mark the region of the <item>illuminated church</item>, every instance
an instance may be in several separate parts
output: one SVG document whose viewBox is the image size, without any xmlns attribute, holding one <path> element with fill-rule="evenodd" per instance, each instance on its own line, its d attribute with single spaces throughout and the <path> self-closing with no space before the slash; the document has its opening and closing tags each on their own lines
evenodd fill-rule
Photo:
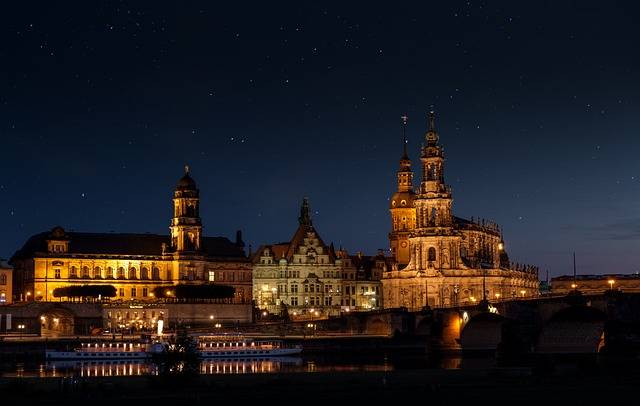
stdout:
<svg viewBox="0 0 640 406">
<path fill-rule="evenodd" d="M 77 285 L 113 285 L 116 289 L 116 300 L 154 301 L 153 289 L 159 287 L 166 287 L 170 297 L 171 287 L 179 283 L 198 284 L 213 282 L 233 286 L 235 290 L 235 298 L 224 301 L 237 304 L 251 304 L 252 278 L 251 263 L 244 251 L 244 244 L 238 231 L 235 243 L 224 237 L 206 237 L 202 235 L 202 224 L 199 211 L 200 201 L 199 191 L 186 166 L 184 175 L 177 183 L 173 198 L 173 217 L 170 223 L 170 235 L 69 232 L 60 227 L 31 236 L 21 249 L 15 253 L 11 261 L 14 268 L 14 296 L 20 300 L 52 301 L 55 288 Z"/>
<path fill-rule="evenodd" d="M 422 178 L 419 187 L 414 191 L 411 163 L 407 153 L 405 136 L 404 151 L 397 174 L 397 190 L 391 198 L 390 207 L 392 226 L 389 236 L 391 252 L 397 264 L 393 269 L 383 274 L 383 303 L 385 308 L 405 307 L 411 310 L 421 309 L 427 306 L 436 307 L 472 304 L 483 299 L 496 300 L 535 296 L 538 291 L 538 271 L 536 267 L 511 264 L 508 257 L 500 229 L 496 224 L 482 220 L 466 219 L 454 216 L 452 212 L 452 190 L 444 181 L 444 151 L 439 142 L 439 135 L 435 128 L 435 117 L 432 111 L 429 117 L 429 126 L 421 153 Z M 403 117 L 403 132 L 406 127 L 406 117 Z"/>
</svg>

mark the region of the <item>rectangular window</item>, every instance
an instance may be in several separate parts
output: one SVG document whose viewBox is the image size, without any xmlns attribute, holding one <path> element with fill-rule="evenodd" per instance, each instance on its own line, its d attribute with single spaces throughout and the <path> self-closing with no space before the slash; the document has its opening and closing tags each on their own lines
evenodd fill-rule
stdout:
<svg viewBox="0 0 640 406">
<path fill-rule="evenodd" d="M 297 306 L 298 304 L 298 297 L 292 297 L 291 300 L 291 305 L 293 306 Z"/>
<path fill-rule="evenodd" d="M 315 286 L 314 284 L 310 284 L 310 292 L 313 292 L 311 293 L 315 292 L 314 288 Z"/>
<path fill-rule="evenodd" d="M 296 284 L 292 284 L 291 287 L 291 293 L 298 293 L 298 285 Z"/>
<path fill-rule="evenodd" d="M 146 287 L 142 289 L 142 296 L 144 297 L 148 297 L 148 287 L 147 289 Z"/>
<path fill-rule="evenodd" d="M 309 287 L 306 283 L 304 286 L 304 292 L 307 293 L 309 292 Z"/>
<path fill-rule="evenodd" d="M 119 295 L 120 297 L 124 297 L 125 295 L 125 289 L 123 288 L 119 288 Z"/>
<path fill-rule="evenodd" d="M 131 288 L 131 295 L 132 299 L 134 297 L 136 297 L 136 288 Z"/>
<path fill-rule="evenodd" d="M 325 306 L 331 306 L 332 302 L 331 304 L 331 299 L 333 298 L 329 297 L 326 297 L 325 296 L 324 301 Z"/>
<path fill-rule="evenodd" d="M 209 271 L 208 274 L 208 281 L 210 282 L 214 282 L 215 280 L 215 271 Z"/>
<path fill-rule="evenodd" d="M 61 277 L 61 270 L 59 269 L 55 269 L 54 271 L 55 279 L 60 279 Z"/>
</svg>

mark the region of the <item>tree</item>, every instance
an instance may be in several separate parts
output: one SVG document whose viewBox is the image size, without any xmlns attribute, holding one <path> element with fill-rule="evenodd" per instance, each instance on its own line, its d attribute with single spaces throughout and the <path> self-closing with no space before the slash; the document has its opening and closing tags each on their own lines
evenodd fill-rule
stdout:
<svg viewBox="0 0 640 406">
<path fill-rule="evenodd" d="M 78 298 L 79 297 L 89 297 L 93 298 L 104 297 L 116 297 L 116 288 L 111 285 L 82 285 L 80 286 L 74 285 L 62 287 L 53 290 L 53 296 L 57 298 L 64 297 Z"/>
</svg>

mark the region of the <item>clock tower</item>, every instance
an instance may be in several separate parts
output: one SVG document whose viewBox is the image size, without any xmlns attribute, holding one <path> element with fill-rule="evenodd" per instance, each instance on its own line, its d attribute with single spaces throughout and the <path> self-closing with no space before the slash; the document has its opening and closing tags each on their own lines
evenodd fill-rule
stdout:
<svg viewBox="0 0 640 406">
<path fill-rule="evenodd" d="M 402 121 L 403 147 L 403 154 L 400 160 L 399 170 L 397 172 L 397 189 L 390 201 L 390 212 L 392 223 L 391 231 L 389 237 L 391 252 L 400 270 L 409 263 L 410 257 L 409 234 L 415 228 L 416 222 L 416 212 L 414 206 L 414 202 L 415 194 L 413 190 L 413 173 L 411 169 L 411 162 L 407 153 L 407 141 L 406 137 L 407 115 L 401 117 Z"/>
</svg>

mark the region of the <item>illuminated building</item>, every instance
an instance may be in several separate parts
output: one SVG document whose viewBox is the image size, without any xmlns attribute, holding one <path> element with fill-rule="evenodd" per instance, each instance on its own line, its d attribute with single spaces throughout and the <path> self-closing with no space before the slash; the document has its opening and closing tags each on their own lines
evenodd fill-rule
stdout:
<svg viewBox="0 0 640 406">
<path fill-rule="evenodd" d="M 326 245 L 314 227 L 309 212 L 308 200 L 304 199 L 297 229 L 290 241 L 282 243 L 261 246 L 253 257 L 253 296 L 257 306 L 261 311 L 273 314 L 280 314 L 285 305 L 290 318 L 321 318 L 347 311 L 360 310 L 370 310 L 380 307 L 380 278 L 387 265 L 385 256 L 367 257 L 362 255 L 350 256 L 342 249 L 336 251 L 332 245 Z"/>
<path fill-rule="evenodd" d="M 567 275 L 556 277 L 551 279 L 551 294 L 566 294 L 572 291 L 576 290 L 584 294 L 602 294 L 611 289 L 629 293 L 640 293 L 640 274 L 635 274 L 614 274 L 592 275 L 576 275 L 578 276 Z"/>
<path fill-rule="evenodd" d="M 444 181 L 444 154 L 435 125 L 434 113 L 430 113 L 429 128 L 425 135 L 425 143 L 421 150 L 422 179 L 417 192 L 413 191 L 411 164 L 406 151 L 406 141 L 398 173 L 397 192 L 392 196 L 390 210 L 393 228 L 389 234 L 390 246 L 396 265 L 382 276 L 384 308 L 406 307 L 410 309 L 419 309 L 426 306 L 439 307 L 471 304 L 484 299 L 495 300 L 538 295 L 538 276 L 536 267 L 515 265 L 509 261 L 500 229 L 496 224 L 482 220 L 469 220 L 454 216 L 452 212 L 452 190 Z M 407 125 L 404 116 L 403 126 Z"/>
<path fill-rule="evenodd" d="M 13 282 L 13 268 L 9 264 L 2 260 L 0 260 L 0 304 L 12 304 L 13 294 L 12 286 Z"/>
<path fill-rule="evenodd" d="M 66 232 L 61 226 L 32 236 L 12 258 L 11 262 L 14 266 L 14 295 L 22 300 L 52 301 L 54 288 L 72 285 L 113 285 L 116 289 L 116 300 L 154 301 L 153 290 L 157 287 L 166 287 L 169 293 L 171 287 L 179 283 L 193 284 L 213 282 L 233 286 L 235 290 L 235 297 L 227 302 L 241 304 L 251 304 L 251 264 L 244 251 L 244 244 L 238 231 L 235 243 L 224 237 L 203 237 L 201 220 L 199 214 L 199 191 L 187 167 L 174 192 L 173 205 L 173 217 L 170 224 L 170 235 Z"/>
</svg>

